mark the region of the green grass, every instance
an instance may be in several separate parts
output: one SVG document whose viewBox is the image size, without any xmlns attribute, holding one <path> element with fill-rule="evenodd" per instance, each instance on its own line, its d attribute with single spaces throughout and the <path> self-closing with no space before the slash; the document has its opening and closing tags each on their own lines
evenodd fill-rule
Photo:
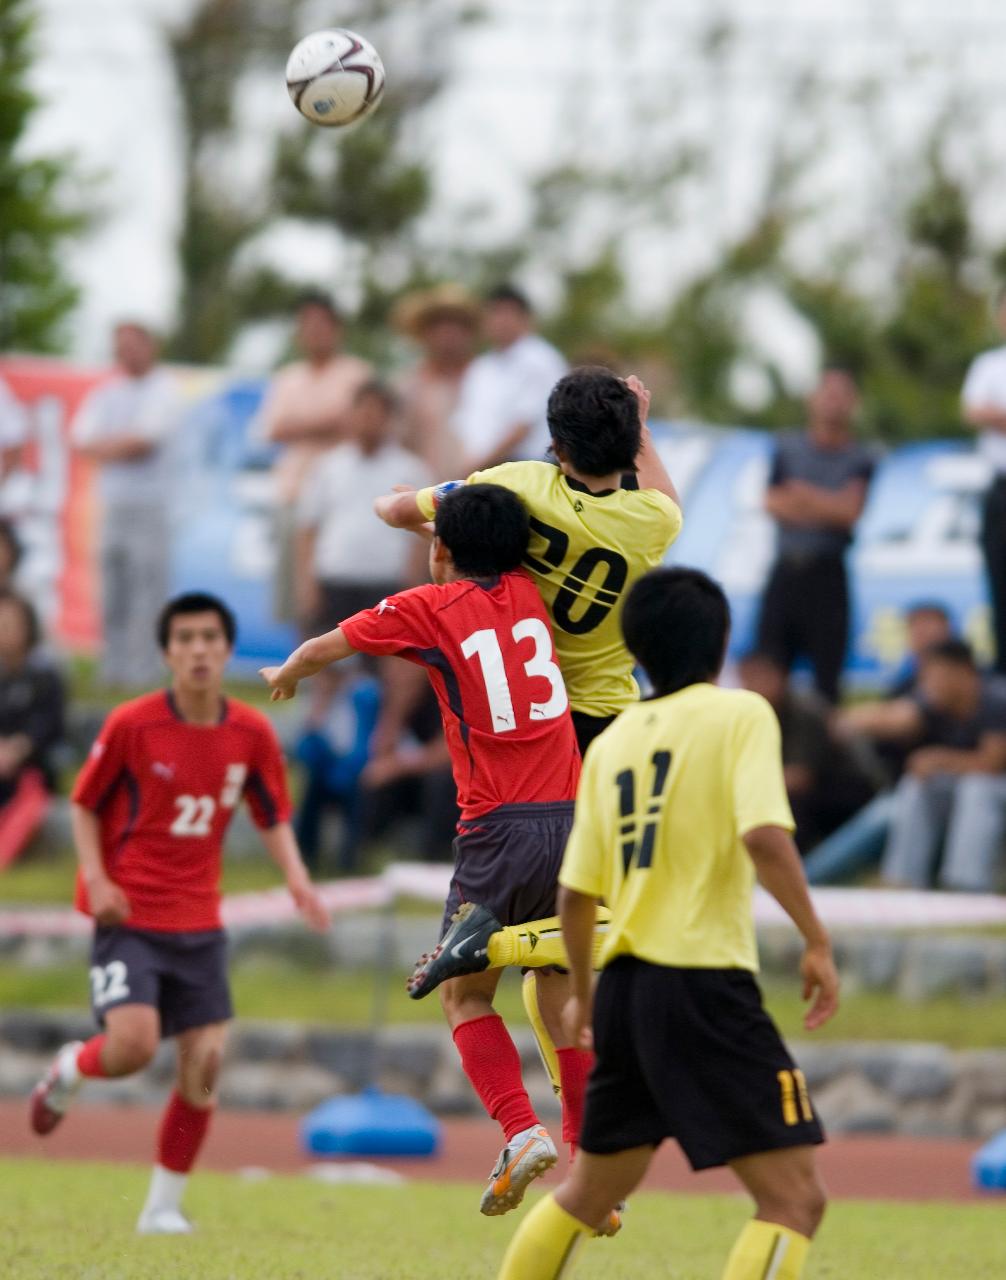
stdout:
<svg viewBox="0 0 1006 1280">
<path fill-rule="evenodd" d="M 476 1188 L 416 1182 L 402 1187 L 327 1187 L 302 1178 L 278 1177 L 257 1183 L 202 1172 L 193 1179 L 187 1207 L 201 1228 L 191 1239 L 135 1238 L 132 1228 L 145 1191 L 146 1171 L 127 1166 L 0 1160 L 0 1212 L 3 1216 L 3 1274 L 6 1280 L 158 1280 L 168 1276 L 206 1280 L 315 1280 L 426 1280 L 441 1275 L 456 1280 L 491 1280 L 520 1214 L 497 1220 L 481 1219 L 475 1208 Z M 1006 1236 L 1002 1231 L 1001 1206 L 910 1205 L 849 1202 L 832 1206 L 805 1273 L 806 1280 L 953 1280 L 991 1280 L 1006 1273 Z M 673 1197 L 645 1193 L 634 1198 L 624 1231 L 617 1240 L 591 1242 L 581 1253 L 576 1276 L 608 1280 L 710 1280 L 719 1275 L 733 1239 L 748 1214 L 746 1202 L 738 1197 Z"/>
</svg>

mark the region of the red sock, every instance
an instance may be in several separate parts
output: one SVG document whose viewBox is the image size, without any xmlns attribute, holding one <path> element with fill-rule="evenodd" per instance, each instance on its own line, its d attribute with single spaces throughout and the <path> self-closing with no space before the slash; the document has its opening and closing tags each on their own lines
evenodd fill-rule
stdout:
<svg viewBox="0 0 1006 1280">
<path fill-rule="evenodd" d="M 198 1108 L 191 1105 L 177 1093 L 173 1091 L 162 1118 L 158 1139 L 158 1164 L 173 1172 L 183 1174 L 191 1170 L 206 1135 L 214 1107 Z"/>
<path fill-rule="evenodd" d="M 107 1037 L 103 1033 L 93 1037 L 83 1044 L 77 1055 L 76 1064 L 81 1075 L 88 1078 L 106 1078 L 107 1074 L 102 1064 L 101 1053 Z"/>
<path fill-rule="evenodd" d="M 508 1141 L 516 1134 L 539 1123 L 523 1083 L 519 1054 L 500 1016 L 492 1014 L 463 1023 L 455 1028 L 453 1035 L 465 1072 L 489 1115 L 499 1122 Z"/>
<path fill-rule="evenodd" d="M 586 1087 L 595 1060 L 592 1052 L 574 1048 L 561 1048 L 556 1050 L 558 1061 L 561 1086 L 562 1112 L 562 1139 L 576 1149 L 582 1125 Z"/>
</svg>

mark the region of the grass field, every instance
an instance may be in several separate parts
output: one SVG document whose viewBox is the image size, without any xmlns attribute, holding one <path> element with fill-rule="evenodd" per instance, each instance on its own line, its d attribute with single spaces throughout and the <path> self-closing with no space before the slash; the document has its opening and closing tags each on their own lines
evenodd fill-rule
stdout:
<svg viewBox="0 0 1006 1280">
<path fill-rule="evenodd" d="M 232 1176 L 200 1174 L 192 1181 L 188 1208 L 201 1227 L 197 1236 L 185 1239 L 137 1239 L 131 1231 L 147 1184 L 144 1170 L 108 1165 L 0 1161 L 0 1220 L 4 1222 L 4 1280 L 161 1280 L 169 1276 L 193 1280 L 422 1280 L 491 1280 L 520 1213 L 492 1221 L 478 1216 L 476 1187 L 416 1183 L 398 1187 L 324 1186 L 306 1179 L 276 1177 L 264 1182 L 247 1182 Z M 806 1280 L 991 1280 L 1006 1273 L 1006 1241 L 999 1207 L 845 1202 L 832 1206 L 806 1273 Z M 714 1280 L 748 1211 L 744 1199 L 727 1197 L 674 1197 L 646 1194 L 633 1199 L 625 1228 L 618 1240 L 592 1242 L 583 1252 L 575 1275 L 613 1280 Z"/>
</svg>

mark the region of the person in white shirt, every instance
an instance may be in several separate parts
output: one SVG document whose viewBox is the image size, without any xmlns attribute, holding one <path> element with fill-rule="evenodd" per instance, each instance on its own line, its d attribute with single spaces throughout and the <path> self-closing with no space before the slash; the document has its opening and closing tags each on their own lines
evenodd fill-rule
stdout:
<svg viewBox="0 0 1006 1280">
<path fill-rule="evenodd" d="M 356 392 L 346 421 L 349 439 L 320 455 L 307 478 L 298 506 L 298 615 L 306 634 L 317 634 L 334 629 L 347 617 L 404 588 L 415 569 L 412 545 L 374 515 L 374 500 L 398 483 L 419 488 L 434 480 L 422 460 L 393 441 L 397 400 L 385 385 L 371 380 Z"/>
<path fill-rule="evenodd" d="M 991 468 L 993 477 L 984 500 L 981 540 L 990 592 L 996 653 L 996 671 L 1006 676 L 1006 344 L 978 355 L 969 368 L 962 391 L 962 414 L 964 421 L 978 431 L 978 450 Z M 1006 337 L 1006 287 L 996 297 L 995 311 L 998 328 Z"/>
<path fill-rule="evenodd" d="M 501 285 L 486 297 L 483 328 L 490 349 L 473 361 L 464 374 L 452 426 L 466 453 L 460 471 L 466 474 L 512 460 L 543 460 L 551 442 L 546 417 L 548 395 L 568 368 L 564 356 L 534 331 L 534 318 L 528 299 L 511 285 Z"/>
<path fill-rule="evenodd" d="M 169 511 L 172 483 L 169 438 L 183 408 L 172 374 L 158 365 L 158 341 L 145 325 L 130 320 L 116 325 L 113 342 L 118 374 L 94 389 L 85 399 L 71 426 L 71 441 L 78 451 L 98 465 L 102 513 L 99 543 L 103 623 L 101 669 L 106 684 L 120 686 L 147 686 L 162 670 L 160 656 L 151 632 L 150 619 L 161 608 L 169 590 Z"/>
</svg>

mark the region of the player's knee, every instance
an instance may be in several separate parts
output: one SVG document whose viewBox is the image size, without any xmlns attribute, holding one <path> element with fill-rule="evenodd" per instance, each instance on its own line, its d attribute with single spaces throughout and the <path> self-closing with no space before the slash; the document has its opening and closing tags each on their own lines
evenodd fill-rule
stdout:
<svg viewBox="0 0 1006 1280">
<path fill-rule="evenodd" d="M 807 1224 L 806 1235 L 813 1236 L 819 1227 L 824 1216 L 827 1206 L 827 1192 L 816 1171 L 808 1181 L 803 1193 L 802 1199 L 801 1210 Z"/>
<path fill-rule="evenodd" d="M 110 1051 L 108 1056 L 120 1074 L 128 1074 L 141 1070 L 149 1064 L 157 1052 L 158 1039 L 154 1030 L 142 1026 L 119 1028 L 110 1038 Z"/>
</svg>

